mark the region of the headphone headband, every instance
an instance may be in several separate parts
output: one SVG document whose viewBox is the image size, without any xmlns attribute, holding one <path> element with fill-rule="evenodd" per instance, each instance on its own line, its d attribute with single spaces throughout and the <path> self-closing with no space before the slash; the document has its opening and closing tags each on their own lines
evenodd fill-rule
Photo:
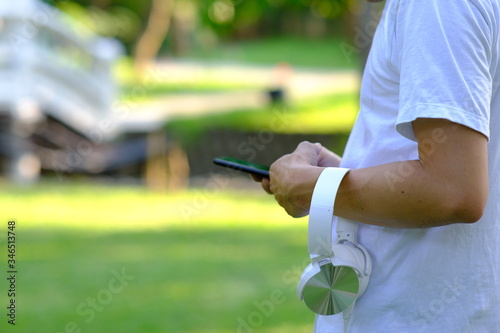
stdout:
<svg viewBox="0 0 500 333">
<path fill-rule="evenodd" d="M 351 170 L 346 168 L 339 168 L 329 167 L 324 169 L 316 183 L 312 197 L 309 217 L 308 232 L 308 252 L 313 256 L 329 257 L 333 254 L 332 249 L 332 236 L 334 205 L 339 186 L 344 176 Z M 337 236 L 355 243 L 355 235 L 357 228 L 357 224 L 339 218 L 337 222 Z"/>
</svg>

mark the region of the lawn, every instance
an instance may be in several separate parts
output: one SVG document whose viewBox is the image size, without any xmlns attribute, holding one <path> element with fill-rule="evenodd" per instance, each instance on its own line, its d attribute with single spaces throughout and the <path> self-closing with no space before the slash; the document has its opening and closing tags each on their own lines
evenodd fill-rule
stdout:
<svg viewBox="0 0 500 333">
<path fill-rule="evenodd" d="M 231 179 L 213 185 L 208 181 L 206 187 L 168 195 L 149 192 L 141 188 L 71 183 L 45 183 L 32 188 L 22 188 L 5 185 L 0 197 L 5 228 L 0 235 L 0 243 L 5 243 L 8 219 L 16 219 L 18 275 L 17 325 L 13 328 L 4 321 L 0 323 L 1 332 L 39 332 L 43 333 L 78 332 L 106 333 L 111 332 L 187 332 L 218 332 L 311 332 L 313 315 L 295 296 L 295 285 L 307 261 L 306 238 L 306 223 L 304 219 L 295 220 L 286 216 L 270 197 L 257 190 L 231 191 Z M 2 272 L 6 271 L 6 259 L 0 262 Z M 1 283 L 2 295 L 6 294 L 6 283 Z"/>
<path fill-rule="evenodd" d="M 285 36 L 262 39 L 258 39 L 246 41 L 239 41 L 235 43 L 228 43 L 209 49 L 203 49 L 193 50 L 185 56 L 186 58 L 206 61 L 225 62 L 233 62 L 264 65 L 274 65 L 281 62 L 285 62 L 295 67 L 317 68 L 340 69 L 357 69 L 360 65 L 360 59 L 347 56 L 342 50 L 342 43 L 347 43 L 347 40 L 339 38 L 320 38 L 316 39 Z"/>
</svg>

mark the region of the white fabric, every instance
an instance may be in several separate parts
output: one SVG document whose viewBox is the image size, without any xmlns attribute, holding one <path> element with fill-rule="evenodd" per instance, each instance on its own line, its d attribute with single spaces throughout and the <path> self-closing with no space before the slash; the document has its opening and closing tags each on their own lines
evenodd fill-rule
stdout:
<svg viewBox="0 0 500 333">
<path fill-rule="evenodd" d="M 359 230 L 359 242 L 367 248 L 373 258 L 373 271 L 367 291 L 357 302 L 349 324 L 349 333 L 424 332 L 454 333 L 461 332 L 471 333 L 500 332 L 500 96 L 498 86 L 500 82 L 499 53 L 500 4 L 498 0 L 387 0 L 383 16 L 375 36 L 362 84 L 360 113 L 350 138 L 341 167 L 355 169 L 392 162 L 418 158 L 411 122 L 418 117 L 444 118 L 462 124 L 482 133 L 488 137 L 490 190 L 488 203 L 483 218 L 473 225 L 455 224 L 443 227 L 424 229 L 392 229 L 361 224 Z M 344 332 L 342 315 L 316 318 L 315 332 Z M 411 174 L 411 170 L 401 170 L 400 178 L 387 177 L 388 182 L 396 182 Z M 436 132 L 436 142 L 444 139 Z"/>
</svg>

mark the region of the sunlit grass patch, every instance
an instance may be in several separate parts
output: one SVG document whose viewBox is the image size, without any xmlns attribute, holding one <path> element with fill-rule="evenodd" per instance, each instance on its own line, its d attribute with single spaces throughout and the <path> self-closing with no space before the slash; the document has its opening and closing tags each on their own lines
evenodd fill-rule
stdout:
<svg viewBox="0 0 500 333">
<path fill-rule="evenodd" d="M 243 191 L 227 190 L 212 188 L 199 188 L 171 194 L 152 192 L 140 187 L 115 187 L 65 182 L 60 184 L 54 183 L 47 183 L 28 188 L 7 186 L 0 194 L 0 200 L 5 216 L 17 219 L 22 227 L 51 227 L 106 231 L 163 229 L 177 226 L 188 227 L 283 227 L 299 222 L 287 216 L 277 205 L 272 197 L 260 191 L 256 183 L 256 190 Z M 228 179 L 226 186 L 232 180 Z"/>
</svg>

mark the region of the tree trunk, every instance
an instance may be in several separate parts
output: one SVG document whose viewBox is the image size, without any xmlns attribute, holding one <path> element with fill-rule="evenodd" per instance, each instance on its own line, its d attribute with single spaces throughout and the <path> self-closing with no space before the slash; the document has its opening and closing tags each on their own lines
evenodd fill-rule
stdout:
<svg viewBox="0 0 500 333">
<path fill-rule="evenodd" d="M 93 0 L 90 2 L 90 6 L 99 8 L 104 10 L 104 9 L 108 8 L 111 4 L 111 0 Z"/>
<path fill-rule="evenodd" d="M 172 15 L 174 0 L 152 0 L 150 12 L 147 26 L 137 43 L 135 50 L 135 69 L 137 78 L 142 78 L 145 71 L 148 66 L 158 53 L 165 38 L 169 30 Z"/>
</svg>

